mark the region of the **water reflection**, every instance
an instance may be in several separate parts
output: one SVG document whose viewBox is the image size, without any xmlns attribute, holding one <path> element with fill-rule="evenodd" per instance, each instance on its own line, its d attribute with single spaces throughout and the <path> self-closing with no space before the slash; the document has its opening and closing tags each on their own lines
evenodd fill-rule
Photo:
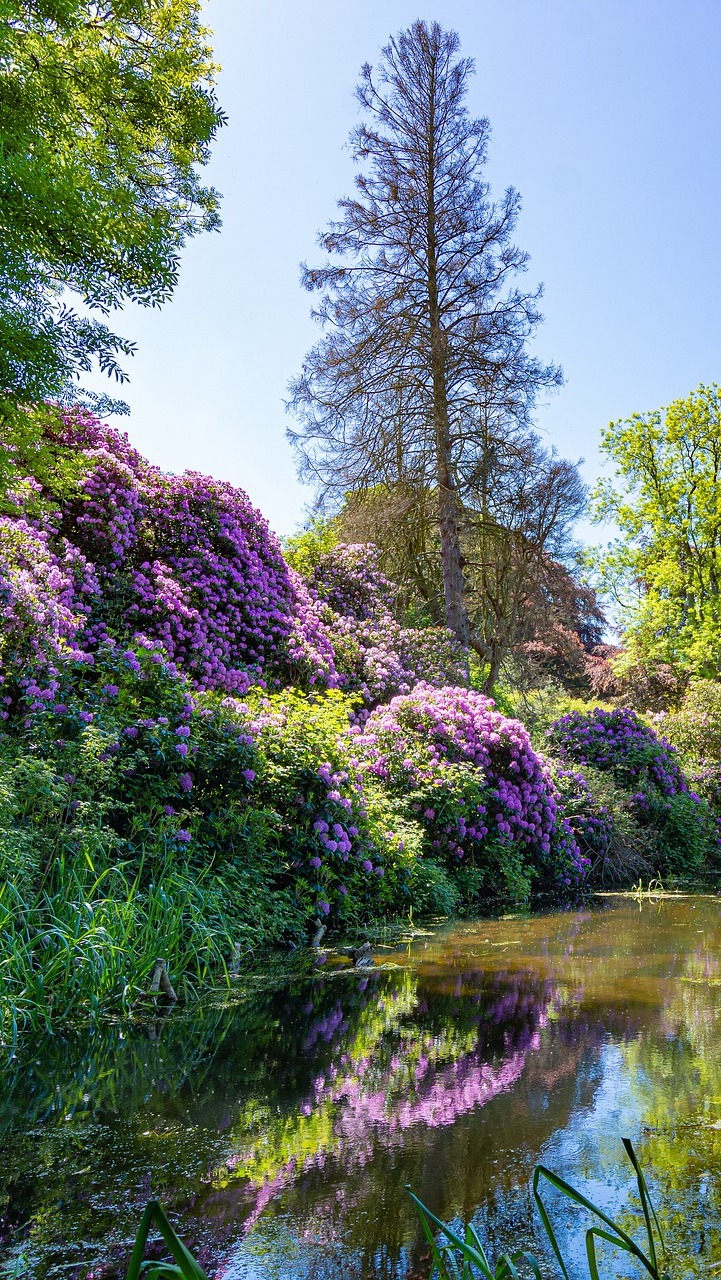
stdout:
<svg viewBox="0 0 721 1280">
<path fill-rule="evenodd" d="M 698 1270 L 721 1251 L 718 1217 L 721 1165 L 721 930 L 717 900 L 689 899 L 653 905 L 612 901 L 599 911 L 446 926 L 402 951 L 384 954 L 387 967 L 368 973 L 327 971 L 227 1007 L 172 1016 L 160 1030 L 101 1028 L 84 1038 L 54 1039 L 7 1073 L 0 1123 L 0 1247 L 10 1261 L 23 1255 L 30 1275 L 120 1275 L 139 1212 L 151 1193 L 173 1208 L 200 1260 L 241 1280 L 411 1276 L 419 1266 L 420 1242 L 404 1188 L 407 1183 L 443 1218 L 473 1218 L 495 1251 L 511 1242 L 536 1246 L 527 1179 L 539 1159 L 585 1184 L 619 1213 L 628 1207 L 618 1136 L 630 1133 L 670 1207 L 671 1235 Z"/>
</svg>

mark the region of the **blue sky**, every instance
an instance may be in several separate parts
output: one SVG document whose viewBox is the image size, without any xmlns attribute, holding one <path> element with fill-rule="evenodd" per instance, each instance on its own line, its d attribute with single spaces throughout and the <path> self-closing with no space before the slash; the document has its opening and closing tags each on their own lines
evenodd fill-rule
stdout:
<svg viewBox="0 0 721 1280">
<path fill-rule="evenodd" d="M 218 94 L 230 121 L 217 140 L 207 177 L 223 192 L 223 230 L 187 246 L 175 298 L 160 311 L 127 308 L 117 327 L 140 344 L 125 394 L 133 414 L 121 422 L 138 448 L 166 470 L 201 470 L 244 487 L 280 534 L 296 528 L 312 495 L 296 479 L 283 402 L 287 385 L 319 331 L 309 318 L 310 296 L 300 289 L 298 263 L 317 260 L 316 234 L 334 214 L 336 200 L 351 189 L 353 170 L 346 137 L 358 118 L 354 90 L 362 62 L 374 63 L 389 35 L 421 17 L 459 31 L 463 52 L 477 62 L 468 102 L 472 114 L 489 116 L 493 131 L 487 175 L 496 191 L 513 184 L 524 198 L 516 239 L 531 255 L 529 281 L 545 281 L 544 315 L 535 350 L 563 364 L 568 384 L 538 414 L 538 424 L 549 443 L 574 460 L 585 457 L 584 473 L 590 481 L 599 473 L 598 433 L 610 420 L 667 403 L 704 382 L 721 381 L 720 331 L 721 285 L 721 77 L 718 72 L 721 6 L 717 0 L 449 0 L 429 8 L 413 0 L 273 0 L 241 5 L 235 0 L 210 0 L 204 8 L 222 70 Z"/>
</svg>

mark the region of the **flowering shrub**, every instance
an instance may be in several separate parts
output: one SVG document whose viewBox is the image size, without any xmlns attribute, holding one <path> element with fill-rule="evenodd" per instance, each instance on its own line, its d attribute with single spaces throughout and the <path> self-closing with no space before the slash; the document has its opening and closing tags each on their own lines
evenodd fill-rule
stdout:
<svg viewBox="0 0 721 1280">
<path fill-rule="evenodd" d="M 404 840 L 392 832 L 388 815 L 379 799 L 369 802 L 343 737 L 353 702 L 338 692 L 312 701 L 294 690 L 271 696 L 257 692 L 245 702 L 229 696 L 195 695 L 156 642 L 142 636 L 128 649 L 108 639 L 99 646 L 96 655 L 62 665 L 53 700 L 39 699 L 35 710 L 26 717 L 24 735 L 34 752 L 52 763 L 64 799 L 58 815 L 70 840 L 92 813 L 129 857 L 143 856 L 145 861 L 180 848 L 199 866 L 254 867 L 270 893 L 288 892 L 295 921 L 330 916 L 330 923 L 367 917 L 369 912 L 401 905 L 410 853 L 404 854 Z"/>
<path fill-rule="evenodd" d="M 421 683 L 410 695 L 395 697 L 389 705 L 374 711 L 363 728 L 355 731 L 356 744 L 370 774 L 408 799 L 410 810 L 424 827 L 431 850 L 457 866 L 463 859 L 487 869 L 485 890 L 503 888 L 527 892 L 532 875 L 570 885 L 584 876 L 587 862 L 576 846 L 570 827 L 560 811 L 556 791 L 545 763 L 537 756 L 522 725 L 499 714 L 491 700 L 478 693 L 456 687 L 435 688 Z"/>
<path fill-rule="evenodd" d="M 34 683 L 34 677 L 43 675 L 50 680 L 55 673 L 55 662 L 77 650 L 77 637 L 86 620 L 92 598 L 98 591 L 98 584 L 92 567 L 80 552 L 62 539 L 53 548 L 48 528 L 35 528 L 24 520 L 0 516 L 0 610 L 2 618 L 0 633 L 0 682 L 4 683 L 9 674 L 17 673 L 27 688 Z M 2 710 L 1 717 L 7 719 L 7 710 Z M 7 706 L 12 701 L 8 693 Z"/>
<path fill-rule="evenodd" d="M 285 669 L 282 673 L 283 679 L 276 676 L 272 683 L 276 686 L 281 683 L 295 684 L 307 689 L 314 688 L 335 688 L 345 682 L 337 670 L 333 623 L 335 619 L 329 618 L 329 610 L 311 591 L 308 586 L 295 570 L 289 569 L 294 597 L 294 612 L 290 625 L 290 632 L 287 640 Z"/>
<path fill-rule="evenodd" d="M 392 584 L 378 569 L 378 548 L 371 544 L 340 544 L 319 556 L 308 583 L 311 595 L 326 606 L 324 617 L 327 632 L 332 638 L 340 684 L 350 691 L 360 691 L 366 707 L 372 707 L 398 694 L 408 693 L 421 679 L 433 683 L 468 683 L 465 655 L 450 631 L 443 627 L 411 628 L 402 626 L 392 614 Z"/>
<path fill-rule="evenodd" d="M 679 752 L 683 760 L 685 772 L 694 789 L 707 799 L 715 813 L 721 817 L 721 682 L 709 680 L 694 680 L 689 685 L 677 710 L 656 717 L 666 736 Z"/>
<path fill-rule="evenodd" d="M 125 857 L 157 857 L 187 845 L 191 856 L 200 835 L 199 861 L 209 863 L 203 828 L 204 815 L 212 811 L 217 829 L 219 816 L 219 788 L 232 787 L 236 813 L 246 809 L 256 750 L 251 736 L 229 730 L 221 716 L 197 712 L 187 684 L 167 661 L 158 643 L 140 637 L 132 647 L 120 646 L 110 639 L 101 644 L 94 655 L 83 655 L 59 665 L 52 699 L 36 698 L 7 746 L 24 748 L 53 767 L 64 798 L 56 817 L 71 844 L 89 821 L 106 834 L 113 848 L 120 839 Z"/>
<path fill-rule="evenodd" d="M 361 621 L 376 618 L 391 611 L 393 601 L 393 585 L 387 577 L 380 572 L 378 565 L 379 550 L 372 544 L 356 544 L 338 543 L 321 555 L 313 567 L 309 583 L 321 600 L 330 605 L 334 612 Z"/>
<path fill-rule="evenodd" d="M 628 788 L 644 782 L 669 797 L 688 790 L 674 749 L 665 739 L 661 739 L 629 709 L 606 710 L 596 708 L 588 713 L 573 711 L 563 716 L 550 727 L 548 738 L 552 749 L 561 759 L 592 765 L 598 769 L 611 772 L 620 784 Z M 639 803 L 644 798 L 639 793 Z"/>
<path fill-rule="evenodd" d="M 464 658 L 451 633 L 443 629 L 415 630 L 402 627 L 392 615 L 391 585 L 377 570 L 377 550 L 367 546 L 338 546 L 319 557 L 306 581 L 285 563 L 277 540 L 242 490 L 195 473 L 172 477 L 149 464 L 120 432 L 103 424 L 85 409 L 59 414 L 49 433 L 59 458 L 55 478 L 43 471 L 43 486 L 31 477 L 17 479 L 18 490 L 31 488 L 43 498 L 31 525 L 22 519 L 21 493 L 0 534 L 0 575 L 3 543 L 25 544 L 26 552 L 15 556 L 15 583 L 0 577 L 6 610 L 16 631 L 22 615 L 28 644 L 45 653 L 71 643 L 88 654 L 107 636 L 127 642 L 140 633 L 162 643 L 167 657 L 191 678 L 196 689 L 218 689 L 241 697 L 256 683 L 274 688 L 286 684 L 360 691 L 367 706 L 413 686 L 419 678 L 464 680 Z M 19 674 L 24 659 L 5 645 L 5 674 Z"/>
<path fill-rule="evenodd" d="M 334 691 L 312 702 L 298 691 L 290 690 L 274 696 L 256 697 L 243 706 L 257 745 L 260 771 L 255 784 L 259 800 L 279 813 L 278 839 L 286 856 L 294 891 L 308 914 L 321 918 L 330 917 L 329 923 L 367 918 L 369 913 L 403 906 L 412 852 L 400 833 L 390 828 L 387 808 L 380 798 L 367 796 L 356 760 L 348 753 L 347 722 L 354 701 Z"/>
<path fill-rule="evenodd" d="M 618 787 L 609 774 L 587 766 L 582 769 L 551 764 L 552 775 L 562 802 L 565 816 L 572 828 L 577 844 L 590 863 L 589 882 L 599 885 L 629 885 L 641 879 L 651 879 L 654 873 L 654 845 L 651 830 L 638 821 L 628 794 Z"/>
<path fill-rule="evenodd" d="M 549 730 L 548 739 L 562 760 L 593 765 L 597 770 L 609 773 L 628 794 L 631 813 L 642 824 L 653 828 L 655 838 L 654 859 L 657 870 L 694 874 L 703 871 L 709 858 L 717 858 L 718 838 L 707 804 L 696 792 L 690 791 L 674 747 L 645 724 L 629 708 L 608 711 L 597 708 L 590 713 L 572 712 L 561 717 Z"/>
<path fill-rule="evenodd" d="M 130 446 L 127 437 L 78 411 L 63 416 L 64 445 L 83 452 L 87 462 L 87 472 L 74 500 L 63 510 L 63 526 L 97 567 L 104 594 L 104 607 L 97 619 L 115 632 L 143 632 L 162 642 L 169 658 L 183 668 L 200 688 L 219 688 L 243 694 L 283 648 L 290 631 L 294 603 L 293 588 L 277 540 L 243 491 L 193 472 L 170 477 L 149 464 Z"/>
</svg>

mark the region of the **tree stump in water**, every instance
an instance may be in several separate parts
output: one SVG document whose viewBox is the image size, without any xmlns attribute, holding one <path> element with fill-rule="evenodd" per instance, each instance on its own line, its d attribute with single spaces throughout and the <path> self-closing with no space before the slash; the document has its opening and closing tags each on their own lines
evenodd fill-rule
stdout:
<svg viewBox="0 0 721 1280">
<path fill-rule="evenodd" d="M 166 962 L 161 958 L 157 958 L 155 962 L 153 975 L 151 985 L 151 994 L 157 995 L 160 991 L 170 1001 L 177 1002 L 177 996 L 171 984 L 167 969 Z"/>
<path fill-rule="evenodd" d="M 373 967 L 374 963 L 372 958 L 370 942 L 366 941 L 358 947 L 347 947 L 340 949 L 342 954 L 353 960 L 355 967 L 362 968 Z"/>
<path fill-rule="evenodd" d="M 315 949 L 319 948 L 322 939 L 326 931 L 326 927 L 320 919 L 316 918 L 313 922 L 316 928 L 316 930 L 311 945 Z"/>
</svg>

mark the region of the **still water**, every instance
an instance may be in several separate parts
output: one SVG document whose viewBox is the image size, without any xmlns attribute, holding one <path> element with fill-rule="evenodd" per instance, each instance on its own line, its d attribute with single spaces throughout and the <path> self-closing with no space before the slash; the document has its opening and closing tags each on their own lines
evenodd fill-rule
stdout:
<svg viewBox="0 0 721 1280">
<path fill-rule="evenodd" d="M 542 1252 L 529 1193 L 529 1175 L 540 1160 L 629 1223 L 635 1220 L 631 1181 L 619 1139 L 631 1136 L 647 1173 L 681 1274 L 702 1275 L 710 1262 L 721 1259 L 721 898 L 689 897 L 651 902 L 608 897 L 591 910 L 443 925 L 398 948 L 377 949 L 374 971 L 347 971 L 331 957 L 316 972 L 237 999 L 233 1004 L 173 1013 L 160 1025 L 100 1028 L 68 1038 L 55 1037 L 0 1076 L 0 1266 L 35 1278 L 121 1275 L 141 1211 L 152 1194 L 161 1200 L 207 1270 L 234 1280 L 399 1280 L 428 1274 L 406 1183 L 444 1220 L 473 1220 L 493 1252 L 524 1245 Z M 556 1205 L 558 1231 L 575 1258 L 583 1235 L 574 1212 Z"/>
</svg>

